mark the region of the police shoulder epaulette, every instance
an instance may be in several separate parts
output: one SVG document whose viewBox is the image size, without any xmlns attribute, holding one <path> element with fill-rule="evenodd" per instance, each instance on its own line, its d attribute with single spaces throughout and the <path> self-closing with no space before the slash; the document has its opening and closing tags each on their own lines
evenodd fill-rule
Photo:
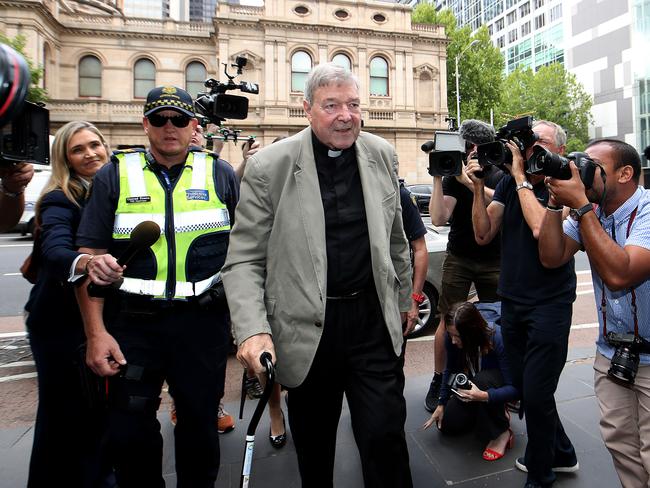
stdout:
<svg viewBox="0 0 650 488">
<path fill-rule="evenodd" d="M 128 149 L 113 150 L 113 155 L 121 154 L 136 153 L 140 153 L 145 152 L 145 148 L 126 148 Z"/>
</svg>

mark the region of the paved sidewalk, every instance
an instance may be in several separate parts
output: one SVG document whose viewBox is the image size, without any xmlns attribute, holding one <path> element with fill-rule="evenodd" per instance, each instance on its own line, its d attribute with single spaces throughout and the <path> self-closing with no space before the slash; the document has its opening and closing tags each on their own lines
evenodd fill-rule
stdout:
<svg viewBox="0 0 650 488">
<path fill-rule="evenodd" d="M 523 454 L 525 443 L 525 426 L 517 417 L 512 422 L 516 438 L 514 448 L 501 460 L 489 463 L 482 460 L 481 453 L 484 446 L 471 436 L 459 438 L 444 438 L 436 430 L 421 431 L 421 424 L 429 417 L 421 404 L 428 385 L 430 375 L 418 374 L 407 378 L 405 393 L 408 409 L 406 429 L 415 488 L 432 488 L 449 486 L 498 488 L 523 487 L 526 475 L 514 468 L 514 460 Z M 559 474 L 555 488 L 611 488 L 620 486 L 609 455 L 602 442 L 598 428 L 599 414 L 593 391 L 593 348 L 570 348 L 569 358 L 561 379 L 557 394 L 558 409 L 566 430 L 576 448 L 580 464 L 579 472 L 567 475 Z M 251 488 L 300 487 L 299 478 L 291 437 L 282 450 L 274 450 L 268 443 L 268 416 L 264 415 L 257 432 Z M 28 426 L 0 430 L 0 488 L 24 487 L 32 438 L 32 427 Z M 238 488 L 243 452 L 245 431 L 254 407 L 254 402 L 248 401 L 244 420 L 239 422 L 234 432 L 220 436 L 222 449 L 222 464 L 216 488 Z M 335 481 L 336 488 L 358 488 L 363 486 L 358 457 L 349 422 L 349 411 L 344 407 L 338 435 Z M 168 487 L 174 487 L 172 428 L 167 411 L 159 414 L 166 446 L 164 463 Z M 229 401 L 226 406 L 230 412 L 238 412 L 238 404 Z"/>
</svg>

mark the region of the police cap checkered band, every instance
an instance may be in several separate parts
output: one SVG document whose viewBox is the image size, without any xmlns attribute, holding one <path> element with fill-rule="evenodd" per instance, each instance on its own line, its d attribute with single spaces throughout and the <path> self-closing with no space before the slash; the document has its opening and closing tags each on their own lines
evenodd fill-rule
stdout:
<svg viewBox="0 0 650 488">
<path fill-rule="evenodd" d="M 193 101 L 188 92 L 178 87 L 169 85 L 169 86 L 156 87 L 149 92 L 144 107 L 144 115 L 145 117 L 163 110 L 173 110 L 191 117 L 195 117 Z"/>
</svg>

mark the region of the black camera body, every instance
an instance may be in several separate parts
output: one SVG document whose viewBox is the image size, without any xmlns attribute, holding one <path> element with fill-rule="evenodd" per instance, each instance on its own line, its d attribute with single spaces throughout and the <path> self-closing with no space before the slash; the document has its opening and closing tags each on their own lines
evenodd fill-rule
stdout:
<svg viewBox="0 0 650 488">
<path fill-rule="evenodd" d="M 242 120 L 247 118 L 249 101 L 246 97 L 227 94 L 226 92 L 232 90 L 239 90 L 244 93 L 259 94 L 259 85 L 254 83 L 246 82 L 235 83 L 234 78 L 242 73 L 242 69 L 247 63 L 247 59 L 243 57 L 236 57 L 236 64 L 230 66 L 237 68 L 237 72 L 234 76 L 228 73 L 228 65 L 224 62 L 224 72 L 228 80 L 227 84 L 211 78 L 205 81 L 205 86 L 210 89 L 207 93 L 198 93 L 195 103 L 197 111 L 211 122 L 219 126 L 225 119 L 235 119 Z"/>
<path fill-rule="evenodd" d="M 0 165 L 12 165 L 24 161 L 37 164 L 49 164 L 50 159 L 49 144 L 49 111 L 40 105 L 26 101 L 31 78 L 27 63 L 23 57 L 8 45 L 0 44 Z"/>
<path fill-rule="evenodd" d="M 469 379 L 466 374 L 462 373 L 454 373 L 450 375 L 447 383 L 453 393 L 453 390 L 467 390 L 471 389 L 471 384 Z"/>
<path fill-rule="evenodd" d="M 477 150 L 478 162 L 483 167 L 492 165 L 496 166 L 505 172 L 509 172 L 505 165 L 512 164 L 512 154 L 506 145 L 508 141 L 514 142 L 522 154 L 537 141 L 538 137 L 532 130 L 533 124 L 533 118 L 530 116 L 525 116 L 508 122 L 496 132 L 496 141 L 478 145 Z"/>
<path fill-rule="evenodd" d="M 454 131 L 437 131 L 435 134 L 435 140 L 424 143 L 421 148 L 424 152 L 433 151 L 429 153 L 429 164 L 428 171 L 431 176 L 455 176 L 461 174 L 463 162 L 466 156 L 465 151 L 465 142 L 458 132 Z"/>
<path fill-rule="evenodd" d="M 634 384 L 635 378 L 638 371 L 639 362 L 641 353 L 650 354 L 650 342 L 639 336 L 634 334 L 619 334 L 610 331 L 606 334 L 605 339 L 611 346 L 615 347 L 615 351 L 610 363 L 610 367 L 608 371 L 608 375 L 624 383 L 630 384 Z"/>
<path fill-rule="evenodd" d="M 599 166 L 591 159 L 587 153 L 581 152 L 572 152 L 566 158 L 560 155 L 551 152 L 540 146 L 534 146 L 532 155 L 527 162 L 527 173 L 535 175 L 540 174 L 562 180 L 567 180 L 571 178 L 571 170 L 569 164 L 570 160 L 574 162 L 579 171 L 580 177 L 587 190 L 592 187 L 596 169 Z"/>
</svg>

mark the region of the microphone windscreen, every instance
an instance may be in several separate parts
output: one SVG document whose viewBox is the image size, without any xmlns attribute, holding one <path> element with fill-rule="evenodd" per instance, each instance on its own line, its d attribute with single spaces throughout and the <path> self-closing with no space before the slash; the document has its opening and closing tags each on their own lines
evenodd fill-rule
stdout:
<svg viewBox="0 0 650 488">
<path fill-rule="evenodd" d="M 482 144 L 494 141 L 496 136 L 495 129 L 490 125 L 477 119 L 465 119 L 461 125 L 459 131 L 462 138 L 466 141 L 475 144 Z"/>
<path fill-rule="evenodd" d="M 136 226 L 132 231 L 130 235 L 130 241 L 127 248 L 124 252 L 118 259 L 118 264 L 125 266 L 138 252 L 151 246 L 157 241 L 160 236 L 161 232 L 159 225 L 152 221 L 143 221 Z"/>
<path fill-rule="evenodd" d="M 157 241 L 161 234 L 161 230 L 158 224 L 152 221 L 143 221 L 136 226 L 131 233 L 130 238 L 130 244 L 140 249 L 152 246 Z"/>
</svg>

